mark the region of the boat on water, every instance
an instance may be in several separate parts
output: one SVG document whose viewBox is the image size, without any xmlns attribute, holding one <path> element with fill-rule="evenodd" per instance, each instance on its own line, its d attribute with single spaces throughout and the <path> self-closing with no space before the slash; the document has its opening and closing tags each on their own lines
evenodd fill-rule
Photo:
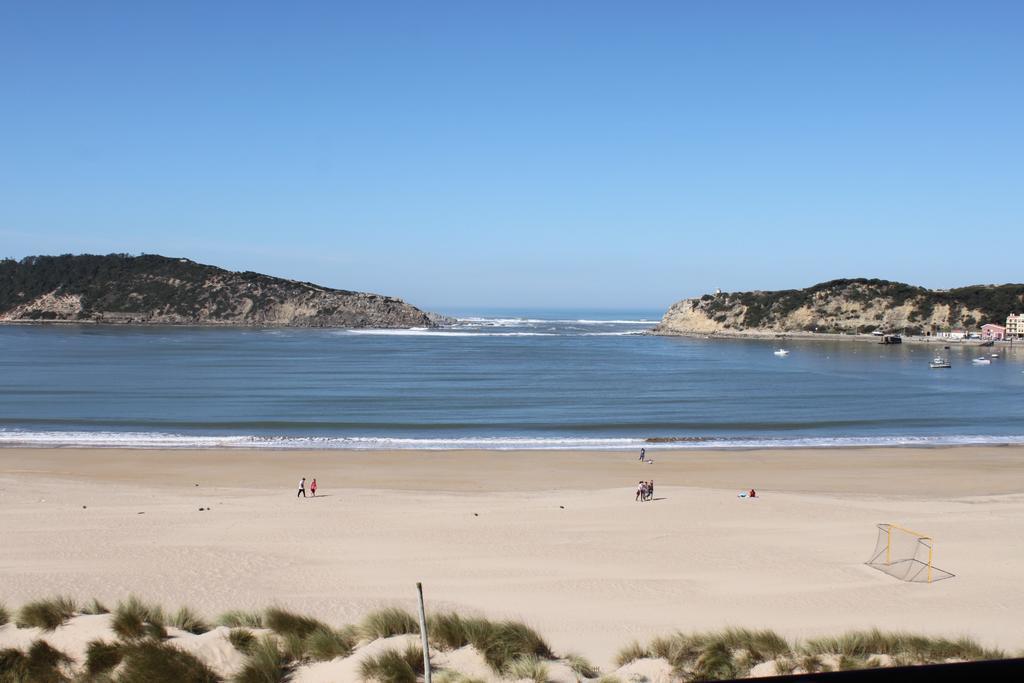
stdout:
<svg viewBox="0 0 1024 683">
<path fill-rule="evenodd" d="M 949 360 L 941 356 L 936 356 L 929 364 L 930 369 L 946 369 L 951 368 L 951 364 Z"/>
<path fill-rule="evenodd" d="M 972 360 L 972 364 L 977 365 L 991 365 L 991 360 L 983 357 L 979 357 Z"/>
<path fill-rule="evenodd" d="M 775 351 L 774 350 L 774 355 L 779 357 L 783 357 L 788 356 L 789 352 L 788 350 L 780 348 Z"/>
</svg>

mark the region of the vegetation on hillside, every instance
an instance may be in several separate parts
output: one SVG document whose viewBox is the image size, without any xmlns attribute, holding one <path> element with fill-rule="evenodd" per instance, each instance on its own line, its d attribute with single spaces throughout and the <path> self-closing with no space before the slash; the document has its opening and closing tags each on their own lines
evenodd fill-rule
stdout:
<svg viewBox="0 0 1024 683">
<path fill-rule="evenodd" d="M 367 317 L 366 306 L 378 307 L 382 315 L 395 317 L 399 324 L 430 325 L 426 314 L 393 298 L 325 287 L 251 272 L 234 272 L 184 259 L 152 255 L 133 256 L 126 254 L 94 255 L 67 255 L 58 256 L 31 256 L 18 261 L 11 259 L 0 260 L 0 315 L 18 309 L 20 319 L 42 321 L 53 320 L 109 321 L 118 319 L 145 320 L 156 317 L 171 322 L 209 321 L 248 322 L 276 306 L 297 302 L 316 306 L 316 319 L 331 324 L 336 320 L 358 323 Z M 55 304 L 46 305 L 36 301 L 48 296 L 74 299 L 77 303 L 70 312 L 55 311 Z M 365 308 L 357 310 L 350 308 L 357 301 Z"/>
<path fill-rule="evenodd" d="M 707 294 L 694 302 L 709 318 L 721 323 L 738 316 L 733 326 L 750 329 L 781 326 L 786 317 L 801 309 L 808 309 L 816 318 L 810 327 L 823 331 L 871 331 L 881 325 L 862 325 L 863 329 L 850 330 L 839 321 L 835 321 L 836 313 L 828 307 L 847 302 L 865 307 L 879 304 L 889 309 L 912 305 L 908 319 L 912 326 L 929 320 L 936 306 L 948 306 L 950 310 L 946 323 L 950 326 L 975 327 L 985 322 L 1003 322 L 1009 314 L 1024 310 L 1024 284 L 975 285 L 947 290 L 932 290 L 892 281 L 859 278 L 833 280 L 802 289 Z"/>
</svg>

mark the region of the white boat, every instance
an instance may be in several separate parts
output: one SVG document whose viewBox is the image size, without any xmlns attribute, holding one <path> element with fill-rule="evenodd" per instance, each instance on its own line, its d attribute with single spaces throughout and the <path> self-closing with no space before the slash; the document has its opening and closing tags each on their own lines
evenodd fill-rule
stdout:
<svg viewBox="0 0 1024 683">
<path fill-rule="evenodd" d="M 997 353 L 993 353 L 989 355 L 992 358 L 999 358 L 999 354 Z"/>
<path fill-rule="evenodd" d="M 980 358 L 976 358 L 972 360 L 972 364 L 977 365 L 991 365 L 991 360 L 987 358 L 981 357 Z"/>
<path fill-rule="evenodd" d="M 774 355 L 778 356 L 779 357 L 783 357 L 788 356 L 789 352 L 788 350 L 782 349 L 781 348 L 775 351 L 774 350 Z"/>
<path fill-rule="evenodd" d="M 933 369 L 947 369 L 952 367 L 949 360 L 941 356 L 937 356 L 929 363 L 929 367 Z"/>
</svg>

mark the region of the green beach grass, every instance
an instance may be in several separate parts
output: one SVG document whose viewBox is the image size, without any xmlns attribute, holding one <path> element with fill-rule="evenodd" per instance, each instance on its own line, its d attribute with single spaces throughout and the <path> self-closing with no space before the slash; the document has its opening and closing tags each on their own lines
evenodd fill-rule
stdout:
<svg viewBox="0 0 1024 683">
<path fill-rule="evenodd" d="M 301 665 L 344 659 L 375 640 L 419 634 L 418 620 L 401 609 L 387 608 L 370 612 L 357 624 L 336 628 L 312 617 L 275 606 L 261 612 L 235 611 L 222 614 L 215 622 L 231 629 L 222 635 L 245 660 L 229 679 L 219 675 L 212 665 L 174 645 L 165 628 L 169 625 L 186 633 L 178 638 L 207 633 L 211 624 L 195 610 L 183 606 L 168 617 L 163 608 L 131 595 L 109 613 L 110 635 L 86 643 L 84 660 L 77 662 L 47 641 L 46 636 L 81 614 L 105 614 L 107 609 L 95 600 L 80 607 L 68 596 L 28 602 L 17 612 L 16 625 L 9 625 L 11 613 L 0 604 L 0 627 L 41 630 L 29 647 L 0 649 L 0 683 L 28 681 L 95 681 L 112 683 L 151 680 L 171 680 L 198 683 L 213 681 L 258 683 L 287 681 Z M 618 669 L 641 660 L 658 660 L 676 681 L 717 680 L 748 677 L 757 666 L 761 674 L 782 674 L 1005 658 L 1005 651 L 986 647 L 967 637 L 948 638 L 872 629 L 793 641 L 767 629 L 728 628 L 715 631 L 675 633 L 625 645 L 613 659 Z M 547 683 L 555 666 L 568 668 L 578 682 L 620 683 L 638 676 L 628 670 L 606 674 L 580 655 L 571 653 L 558 656 L 538 632 L 524 623 L 508 620 L 499 621 L 447 611 L 428 615 L 428 638 L 434 653 L 473 647 L 499 678 Z M 417 643 L 395 646 L 361 660 L 358 673 L 365 680 L 380 683 L 415 683 L 423 673 L 423 651 Z M 436 672 L 439 683 L 479 683 L 461 671 L 441 669 Z"/>
</svg>

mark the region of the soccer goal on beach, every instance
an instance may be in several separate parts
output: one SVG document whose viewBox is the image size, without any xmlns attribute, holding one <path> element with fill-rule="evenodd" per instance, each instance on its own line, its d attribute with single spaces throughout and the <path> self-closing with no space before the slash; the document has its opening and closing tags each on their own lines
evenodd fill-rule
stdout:
<svg viewBox="0 0 1024 683">
<path fill-rule="evenodd" d="M 866 564 L 903 581 L 928 583 L 953 577 L 952 573 L 934 567 L 934 541 L 930 536 L 893 524 L 881 523 L 877 525 L 878 533 L 874 552 L 871 558 Z"/>
</svg>

